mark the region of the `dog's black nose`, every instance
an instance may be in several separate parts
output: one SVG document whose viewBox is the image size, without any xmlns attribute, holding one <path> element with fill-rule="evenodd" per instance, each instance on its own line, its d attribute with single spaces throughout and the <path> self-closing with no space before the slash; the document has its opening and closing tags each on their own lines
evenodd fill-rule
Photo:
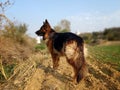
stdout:
<svg viewBox="0 0 120 90">
<path fill-rule="evenodd" d="M 38 31 L 34 32 L 38 35 Z"/>
<path fill-rule="evenodd" d="M 37 34 L 37 31 L 34 33 Z"/>
</svg>

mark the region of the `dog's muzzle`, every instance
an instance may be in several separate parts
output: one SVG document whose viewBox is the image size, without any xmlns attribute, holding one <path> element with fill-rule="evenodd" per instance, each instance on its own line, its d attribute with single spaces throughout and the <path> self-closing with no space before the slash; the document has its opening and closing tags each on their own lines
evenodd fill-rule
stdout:
<svg viewBox="0 0 120 90">
<path fill-rule="evenodd" d="M 34 32 L 39 36 L 44 36 L 44 33 L 38 30 L 39 31 Z"/>
<path fill-rule="evenodd" d="M 39 36 L 39 31 L 34 32 Z"/>
</svg>

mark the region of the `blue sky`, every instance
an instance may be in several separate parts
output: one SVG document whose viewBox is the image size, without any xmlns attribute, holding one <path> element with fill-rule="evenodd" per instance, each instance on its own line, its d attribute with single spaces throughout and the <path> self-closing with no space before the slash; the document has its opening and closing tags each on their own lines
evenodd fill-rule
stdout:
<svg viewBox="0 0 120 90">
<path fill-rule="evenodd" d="M 44 19 L 48 19 L 48 20 L 52 27 L 53 27 L 59 23 L 62 19 L 66 19 L 70 21 L 71 23 L 71 28 L 72 32 L 76 32 L 78 31 L 82 33 L 83 32 L 88 32 L 104 30 L 104 28 L 115 27 L 116 27 L 120 26 L 120 0 L 14 0 L 15 1 L 14 5 L 6 10 L 6 15 L 12 20 L 18 21 L 18 22 L 22 23 L 26 23 L 28 26 L 28 34 L 35 37 L 36 36 L 34 33 L 35 31 L 39 29 L 42 24 L 44 20 Z M 1 0 L 3 1 L 5 0 Z"/>
</svg>

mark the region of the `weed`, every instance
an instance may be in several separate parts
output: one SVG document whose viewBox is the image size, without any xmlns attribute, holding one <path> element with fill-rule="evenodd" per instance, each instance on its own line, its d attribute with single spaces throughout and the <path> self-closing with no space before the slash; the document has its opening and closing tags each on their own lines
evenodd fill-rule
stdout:
<svg viewBox="0 0 120 90">
<path fill-rule="evenodd" d="M 35 51 L 40 51 L 46 49 L 46 44 L 44 43 L 42 43 L 35 46 Z"/>
<path fill-rule="evenodd" d="M 9 65 L 3 65 L 4 72 L 6 76 L 6 78 L 5 77 L 1 71 L 0 73 L 0 83 L 7 81 L 5 79 L 8 79 L 13 73 L 15 66 L 15 64 L 11 64 Z"/>
</svg>

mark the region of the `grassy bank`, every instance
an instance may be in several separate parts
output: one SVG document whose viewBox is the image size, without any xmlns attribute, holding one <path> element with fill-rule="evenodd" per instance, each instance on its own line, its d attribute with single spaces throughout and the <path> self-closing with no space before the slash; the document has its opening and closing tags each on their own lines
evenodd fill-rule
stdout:
<svg viewBox="0 0 120 90">
<path fill-rule="evenodd" d="M 118 44 L 113 44 L 109 45 L 103 45 L 93 46 L 91 47 L 90 45 L 89 50 L 90 53 L 91 51 L 90 56 L 91 56 L 97 60 L 105 63 L 111 64 L 111 66 L 119 71 L 120 71 L 120 45 Z"/>
</svg>

